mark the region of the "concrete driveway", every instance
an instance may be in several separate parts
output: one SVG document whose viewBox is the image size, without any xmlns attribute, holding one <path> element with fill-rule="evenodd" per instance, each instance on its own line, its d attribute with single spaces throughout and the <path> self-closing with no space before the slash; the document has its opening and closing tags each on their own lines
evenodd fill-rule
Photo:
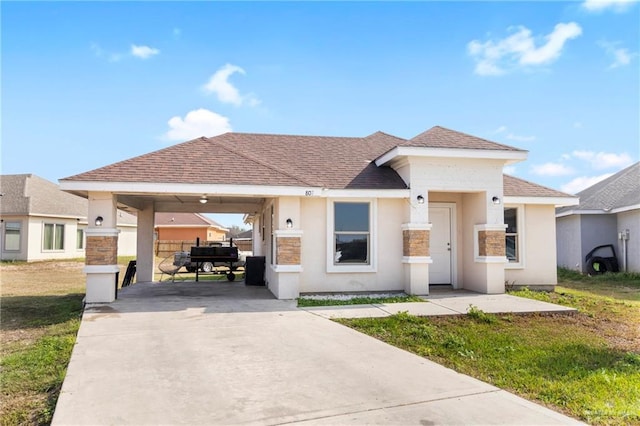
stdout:
<svg viewBox="0 0 640 426">
<path fill-rule="evenodd" d="M 359 333 L 313 313 L 297 309 L 293 302 L 274 300 L 266 289 L 239 284 L 215 285 L 200 283 L 138 284 L 121 293 L 119 300 L 109 305 L 91 307 L 86 310 L 53 420 L 53 425 L 141 425 L 316 424 L 393 424 L 412 425 L 465 424 L 580 424 L 578 422 L 491 386 Z"/>
</svg>

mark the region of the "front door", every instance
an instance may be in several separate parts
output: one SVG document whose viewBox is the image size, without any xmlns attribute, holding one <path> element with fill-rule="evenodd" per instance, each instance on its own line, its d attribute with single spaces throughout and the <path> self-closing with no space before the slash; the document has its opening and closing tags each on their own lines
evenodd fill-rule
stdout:
<svg viewBox="0 0 640 426">
<path fill-rule="evenodd" d="M 432 225 L 430 233 L 430 254 L 433 262 L 429 267 L 429 284 L 451 284 L 452 268 L 452 257 L 451 224 L 452 208 L 448 206 L 435 206 L 429 206 L 429 219 Z"/>
</svg>

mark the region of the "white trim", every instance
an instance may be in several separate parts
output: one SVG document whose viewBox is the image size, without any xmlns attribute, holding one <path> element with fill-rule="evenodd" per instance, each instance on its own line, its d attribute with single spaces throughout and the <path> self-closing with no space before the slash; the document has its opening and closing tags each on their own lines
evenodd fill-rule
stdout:
<svg viewBox="0 0 640 426">
<path fill-rule="evenodd" d="M 303 230 L 295 229 L 279 229 L 273 231 L 274 236 L 278 237 L 287 238 L 299 237 L 301 238 L 303 234 Z"/>
<path fill-rule="evenodd" d="M 577 210 L 577 209 L 565 211 L 556 214 L 556 218 L 558 218 L 572 215 L 595 214 L 615 214 L 635 210 L 640 209 L 640 204 L 621 207 L 607 211 L 603 209 L 581 210 Z"/>
<path fill-rule="evenodd" d="M 354 198 L 358 197 L 367 198 L 409 198 L 411 194 L 409 189 L 363 189 L 359 190 L 355 189 L 323 189 L 321 196 L 328 198 Z"/>
<path fill-rule="evenodd" d="M 507 228 L 507 224 L 476 224 L 478 225 L 474 225 L 474 231 L 503 231 Z M 515 208 L 517 206 L 510 206 L 511 208 Z"/>
<path fill-rule="evenodd" d="M 403 256 L 402 259 L 402 263 L 407 264 L 429 264 L 433 263 L 432 257 L 428 256 Z"/>
<path fill-rule="evenodd" d="M 506 257 L 498 256 L 476 256 L 475 261 L 476 263 L 495 264 L 506 264 L 508 263 L 508 259 Z"/>
<path fill-rule="evenodd" d="M 401 229 L 402 231 L 407 230 L 425 230 L 429 231 L 433 228 L 431 223 L 405 223 L 401 225 Z"/>
<path fill-rule="evenodd" d="M 557 207 L 570 206 L 579 205 L 579 197 L 537 197 L 515 196 L 504 196 L 504 204 L 522 204 L 545 205 L 553 205 Z"/>
<path fill-rule="evenodd" d="M 271 268 L 274 272 L 279 273 L 299 273 L 303 271 L 303 269 L 301 265 L 270 265 Z"/>
<path fill-rule="evenodd" d="M 377 198 L 364 199 L 360 198 L 349 198 L 345 199 L 340 198 L 336 199 L 327 199 L 326 207 L 327 223 L 326 234 L 326 273 L 366 273 L 377 272 Z M 334 264 L 334 202 L 344 202 L 369 203 L 369 223 L 370 227 L 369 232 L 369 264 L 342 264 L 338 265 Z"/>
<path fill-rule="evenodd" d="M 89 228 L 85 228 L 85 236 L 118 236 L 118 235 L 121 231 L 115 228 L 103 228 L 87 227 Z"/>
<path fill-rule="evenodd" d="M 119 272 L 119 265 L 86 265 L 83 269 L 84 274 L 106 274 Z"/>
<path fill-rule="evenodd" d="M 506 164 L 526 160 L 528 155 L 526 151 L 497 150 L 481 149 L 447 148 L 419 147 L 408 147 L 400 146 L 394 148 L 376 159 L 374 163 L 378 166 L 384 165 L 400 157 L 420 157 L 443 158 L 462 158 L 485 159 L 493 159 L 506 160 Z"/>
<path fill-rule="evenodd" d="M 34 213 L 30 212 L 25 215 L 31 217 L 53 218 L 54 219 L 61 219 L 78 220 L 78 219 L 82 220 L 86 220 L 86 216 L 76 215 L 58 215 L 54 214 L 38 213 Z"/>
<path fill-rule="evenodd" d="M 525 232 L 526 226 L 526 206 L 522 204 L 513 205 L 505 203 L 504 208 L 516 208 L 516 223 L 518 231 L 517 234 L 517 246 L 518 262 L 510 262 L 507 257 L 507 264 L 505 265 L 505 269 L 525 269 L 526 265 L 526 248 L 525 250 L 526 242 Z M 505 255 L 506 253 L 506 240 L 505 242 Z M 507 226 L 505 223 L 505 230 Z"/>
</svg>

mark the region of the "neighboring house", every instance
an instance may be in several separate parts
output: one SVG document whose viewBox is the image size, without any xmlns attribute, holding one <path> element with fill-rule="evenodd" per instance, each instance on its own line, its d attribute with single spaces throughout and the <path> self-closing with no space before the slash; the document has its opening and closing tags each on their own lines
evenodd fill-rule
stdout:
<svg viewBox="0 0 640 426">
<path fill-rule="evenodd" d="M 77 258 L 85 256 L 88 202 L 85 198 L 78 197 L 60 190 L 58 185 L 32 174 L 0 175 L 0 216 L 1 220 L 0 255 L 2 260 L 16 260 L 31 261 L 57 259 Z M 136 255 L 136 217 L 126 212 L 117 211 L 118 231 L 118 255 Z"/>
<path fill-rule="evenodd" d="M 251 254 L 253 250 L 253 231 L 252 229 L 245 231 L 240 233 L 233 239 L 239 250 Z"/>
<path fill-rule="evenodd" d="M 226 240 L 226 235 L 229 230 L 206 216 L 196 213 L 155 213 L 155 226 L 156 238 L 161 241 L 172 240 L 190 241 L 194 242 L 199 238 L 202 242 L 211 241 L 222 241 Z"/>
<path fill-rule="evenodd" d="M 434 285 L 444 284 L 483 293 L 504 293 L 505 283 L 551 289 L 556 283 L 555 206 L 577 204 L 575 197 L 503 174 L 503 166 L 527 159 L 527 151 L 437 126 L 409 140 L 378 132 L 365 137 L 331 137 L 228 133 L 210 138 L 203 137 L 60 180 L 63 190 L 89 198 L 90 210 L 106 218 L 103 228 L 93 230 L 87 245 L 106 245 L 112 236 L 114 205 L 126 205 L 138 212 L 137 281 L 153 281 L 153 238 L 154 216 L 156 212 L 245 213 L 253 224 L 253 254 L 266 257 L 266 280 L 269 290 L 280 299 L 296 298 L 300 293 L 398 291 L 426 296 Z M 113 277 L 117 267 L 97 257 L 87 259 L 87 302 L 109 302 L 114 300 Z M 220 167 L 213 168 L 209 159 L 214 155 Z M 117 251 L 113 239 L 110 250 Z"/>
<path fill-rule="evenodd" d="M 640 161 L 578 193 L 579 205 L 557 208 L 556 215 L 558 266 L 587 273 L 586 255 L 597 246 L 611 245 L 615 247 L 620 269 L 640 273 Z M 609 254 L 603 251 L 604 256 Z"/>
</svg>

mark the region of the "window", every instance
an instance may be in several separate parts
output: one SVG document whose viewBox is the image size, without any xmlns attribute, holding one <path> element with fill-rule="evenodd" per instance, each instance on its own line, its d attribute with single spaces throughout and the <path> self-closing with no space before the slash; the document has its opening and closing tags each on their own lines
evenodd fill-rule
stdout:
<svg viewBox="0 0 640 426">
<path fill-rule="evenodd" d="M 4 248 L 5 251 L 20 251 L 21 229 L 21 222 L 5 222 Z"/>
<path fill-rule="evenodd" d="M 510 263 L 520 263 L 520 257 L 519 238 L 518 229 L 518 208 L 504 208 L 504 221 L 507 226 L 506 231 L 506 255 Z"/>
<path fill-rule="evenodd" d="M 351 264 L 369 265 L 371 263 L 370 254 L 370 204 L 357 202 L 334 202 L 334 233 L 333 243 L 334 251 L 334 265 Z"/>
<path fill-rule="evenodd" d="M 50 224 L 44 223 L 43 244 L 43 250 L 64 250 L 64 224 Z"/>
<path fill-rule="evenodd" d="M 84 248 L 84 230 L 82 229 L 77 229 L 76 248 L 76 249 L 80 250 Z"/>
</svg>

